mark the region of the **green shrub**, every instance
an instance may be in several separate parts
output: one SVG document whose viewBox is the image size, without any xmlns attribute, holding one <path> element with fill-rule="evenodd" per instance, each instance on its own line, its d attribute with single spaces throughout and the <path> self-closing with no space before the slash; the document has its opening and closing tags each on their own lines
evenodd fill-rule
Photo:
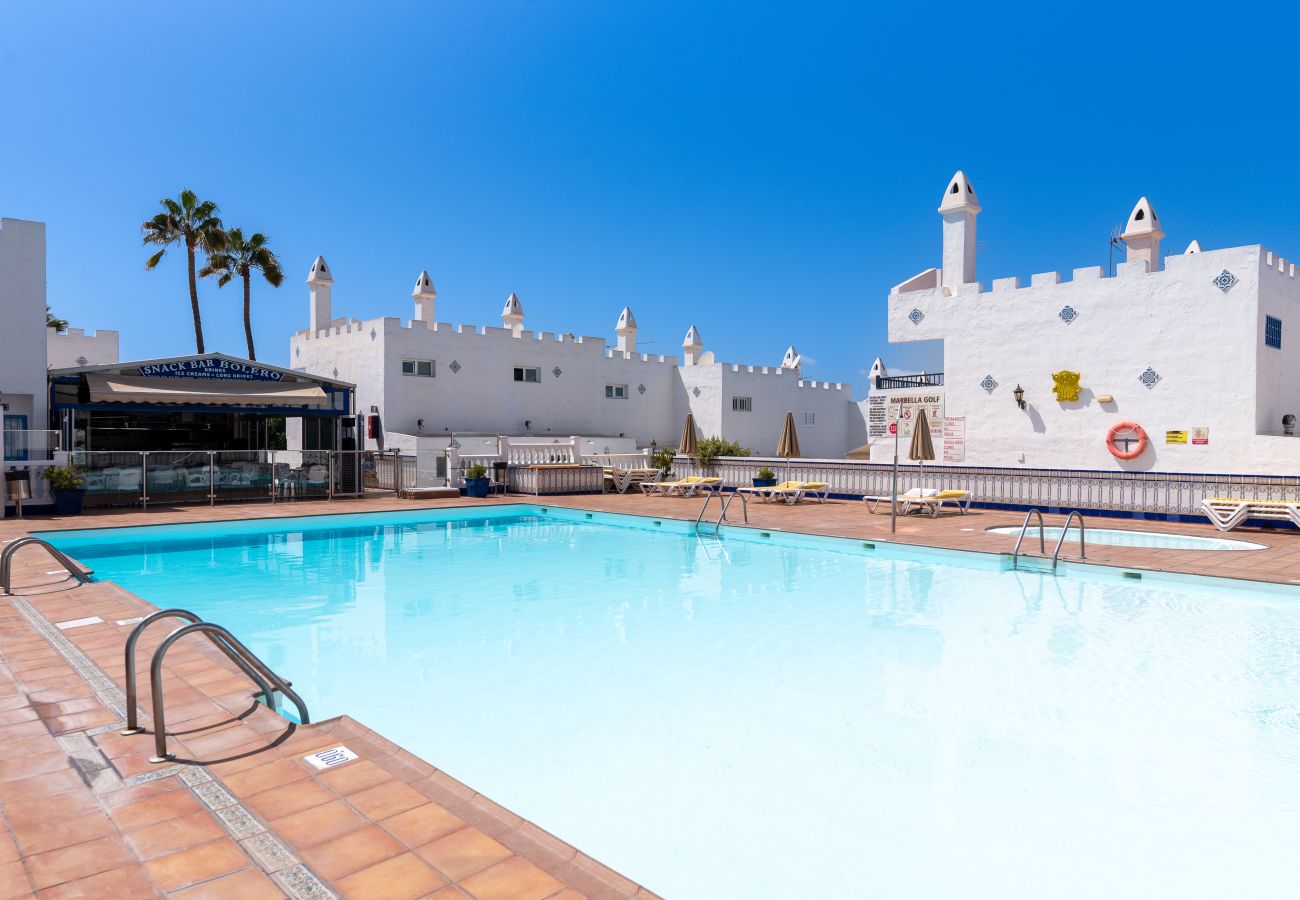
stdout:
<svg viewBox="0 0 1300 900">
<path fill-rule="evenodd" d="M 696 464 L 702 468 L 711 466 L 718 457 L 745 457 L 750 455 L 750 449 L 742 446 L 735 442 L 714 436 L 699 441 L 693 458 Z"/>
<path fill-rule="evenodd" d="M 47 467 L 42 471 L 42 475 L 49 483 L 52 491 L 72 491 L 84 489 L 85 479 L 83 471 L 78 467 L 70 465 L 68 466 L 53 466 Z"/>
<path fill-rule="evenodd" d="M 476 464 L 468 469 L 465 474 L 465 478 L 470 479 L 477 479 L 486 477 L 487 471 L 483 465 Z"/>
<path fill-rule="evenodd" d="M 775 478 L 775 473 L 770 468 L 764 467 L 760 469 L 755 477 L 761 480 L 769 480 Z"/>
<path fill-rule="evenodd" d="M 651 457 L 651 466 L 658 469 L 664 477 L 669 476 L 675 459 L 676 454 L 675 449 L 658 449 Z"/>
</svg>

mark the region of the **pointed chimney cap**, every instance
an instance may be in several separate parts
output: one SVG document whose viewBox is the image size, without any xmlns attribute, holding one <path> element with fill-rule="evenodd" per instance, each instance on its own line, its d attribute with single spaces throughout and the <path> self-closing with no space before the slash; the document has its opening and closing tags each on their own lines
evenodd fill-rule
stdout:
<svg viewBox="0 0 1300 900">
<path fill-rule="evenodd" d="M 411 295 L 418 298 L 427 297 L 436 297 L 436 290 L 427 271 L 422 271 L 418 277 Z"/>
<path fill-rule="evenodd" d="M 1201 253 L 1202 249 L 1199 241 L 1194 239 L 1188 246 L 1185 251 L 1185 254 L 1192 254 Z"/>
<path fill-rule="evenodd" d="M 1157 239 L 1164 238 L 1164 233 L 1161 229 L 1159 222 L 1147 197 L 1142 196 L 1135 206 L 1129 218 L 1124 232 L 1121 236 L 1125 241 L 1132 238 L 1149 237 Z"/>
<path fill-rule="evenodd" d="M 686 348 L 697 348 L 702 346 L 702 340 L 696 326 L 692 325 L 688 330 L 683 341 L 682 346 Z"/>
<path fill-rule="evenodd" d="M 880 357 L 876 357 L 872 365 L 869 375 L 873 377 L 879 376 L 883 377 L 887 375 L 887 370 L 882 358 Z"/>
<path fill-rule="evenodd" d="M 322 256 L 317 256 L 313 263 L 306 281 L 309 283 L 333 283 L 333 277 Z"/>
<path fill-rule="evenodd" d="M 619 316 L 616 327 L 616 331 L 624 331 L 637 330 L 638 326 L 634 316 L 630 308 L 625 306 L 622 310 Z"/>
<path fill-rule="evenodd" d="M 942 213 L 957 211 L 970 211 L 974 213 L 979 213 L 981 208 L 971 183 L 963 171 L 958 170 L 950 180 L 938 211 Z"/>
<path fill-rule="evenodd" d="M 511 292 L 505 303 L 502 312 L 502 316 L 511 315 L 523 315 L 523 311 L 522 306 L 516 293 Z"/>
</svg>

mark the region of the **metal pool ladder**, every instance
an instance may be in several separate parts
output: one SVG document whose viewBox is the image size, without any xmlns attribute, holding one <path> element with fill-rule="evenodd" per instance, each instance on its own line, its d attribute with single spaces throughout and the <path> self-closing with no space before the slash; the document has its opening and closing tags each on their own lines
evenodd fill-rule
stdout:
<svg viewBox="0 0 1300 900">
<path fill-rule="evenodd" d="M 713 534 L 719 534 L 720 526 L 725 519 L 729 507 L 734 501 L 736 497 L 740 497 L 744 514 L 744 521 L 748 525 L 747 504 L 747 498 L 744 494 L 737 490 L 725 495 L 720 491 L 709 491 L 695 522 L 696 533 L 703 533 L 701 529 L 701 523 L 708 508 L 715 496 L 719 497 L 720 507 L 720 513 L 718 519 L 712 523 L 714 527 Z"/>
<path fill-rule="evenodd" d="M 1059 558 L 1072 521 L 1077 517 L 1080 531 L 1080 558 L 1086 559 L 1086 530 L 1082 514 L 1077 510 L 1072 510 L 1067 516 L 1051 557 L 1051 570 L 1054 575 L 1057 570 Z M 1026 533 L 1030 526 L 1031 518 L 1037 516 L 1040 544 L 1040 555 L 1046 559 L 1043 516 L 1039 508 L 1033 508 L 1028 511 L 1018 536 L 1013 554 L 1013 570 L 1018 568 L 1021 546 Z"/>
<path fill-rule="evenodd" d="M 54 559 L 67 570 L 70 576 L 83 583 L 89 580 L 90 570 L 84 569 L 71 560 L 68 556 L 44 540 L 31 536 L 23 536 L 9 543 L 0 555 L 0 585 L 6 595 L 11 594 L 11 580 L 12 558 L 22 546 L 35 545 L 45 548 Z"/>
<path fill-rule="evenodd" d="M 164 698 L 162 684 L 162 666 L 166 653 L 175 642 L 191 633 L 203 634 L 246 675 L 258 686 L 260 695 L 271 709 L 278 712 L 276 693 L 282 694 L 296 706 L 301 724 L 311 724 L 306 705 L 287 680 L 281 678 L 224 627 L 205 621 L 189 610 L 174 608 L 155 612 L 139 622 L 128 636 L 125 648 L 125 672 L 127 720 L 123 735 L 142 733 L 144 729 L 139 726 L 137 704 L 138 688 L 134 662 L 136 644 L 147 626 L 165 618 L 179 618 L 189 622 L 168 635 L 153 653 L 150 668 L 150 680 L 155 746 L 155 754 L 149 762 L 158 763 L 170 761 L 175 756 L 167 752 Z"/>
</svg>

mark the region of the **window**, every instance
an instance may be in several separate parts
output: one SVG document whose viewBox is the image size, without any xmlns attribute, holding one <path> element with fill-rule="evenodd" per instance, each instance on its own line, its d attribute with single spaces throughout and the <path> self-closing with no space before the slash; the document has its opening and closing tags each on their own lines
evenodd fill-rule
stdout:
<svg viewBox="0 0 1300 900">
<path fill-rule="evenodd" d="M 732 396 L 732 410 L 738 412 L 752 412 L 752 397 Z"/>
<path fill-rule="evenodd" d="M 541 379 L 540 372 L 540 368 L 532 367 L 514 367 L 513 372 L 513 378 L 515 382 L 534 383 L 540 383 Z"/>
<path fill-rule="evenodd" d="M 628 389 L 627 385 L 621 385 L 607 384 L 605 387 L 605 397 L 608 399 L 628 399 Z"/>
<path fill-rule="evenodd" d="M 402 374 L 408 376 L 431 377 L 435 377 L 435 365 L 434 361 L 428 360 L 422 360 L 404 359 L 402 362 Z"/>
<path fill-rule="evenodd" d="M 1270 347 L 1281 349 L 1281 335 L 1282 323 L 1280 319 L 1270 316 L 1266 316 L 1265 321 L 1265 344 Z"/>
<path fill-rule="evenodd" d="M 810 427 L 815 427 L 815 413 L 812 411 L 801 411 L 796 414 L 795 418 L 798 425 Z"/>
</svg>

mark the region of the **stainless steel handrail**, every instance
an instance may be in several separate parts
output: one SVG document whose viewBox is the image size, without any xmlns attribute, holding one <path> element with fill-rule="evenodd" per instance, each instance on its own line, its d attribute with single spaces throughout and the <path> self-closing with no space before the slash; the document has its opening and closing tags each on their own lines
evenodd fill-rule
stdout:
<svg viewBox="0 0 1300 900">
<path fill-rule="evenodd" d="M 12 558 L 21 547 L 35 544 L 45 548 L 54 559 L 66 568 L 70 575 L 83 583 L 87 581 L 92 570 L 84 569 L 71 560 L 68 556 L 44 540 L 29 535 L 17 539 L 9 543 L 0 555 L 0 585 L 6 595 L 11 594 L 11 580 Z"/>
<path fill-rule="evenodd" d="M 700 524 L 710 504 L 718 492 L 709 491 L 695 522 L 695 528 L 698 533 Z"/>
<path fill-rule="evenodd" d="M 287 682 L 274 673 L 227 629 L 215 623 L 200 621 L 183 626 L 169 634 L 154 652 L 150 669 L 152 712 L 155 741 L 155 755 L 149 759 L 152 764 L 170 761 L 175 756 L 167 752 L 165 714 L 162 680 L 162 666 L 167 652 L 179 639 L 193 633 L 214 634 L 234 651 L 241 669 L 258 685 L 269 704 L 273 703 L 274 692 L 278 691 L 293 702 L 298 711 L 300 724 L 311 724 L 306 704 Z M 270 677 L 263 680 L 262 672 Z"/>
<path fill-rule="evenodd" d="M 1044 531 L 1045 527 L 1041 510 L 1032 507 L 1028 512 L 1017 539 L 1013 553 L 1013 569 L 1017 567 L 1020 550 L 1023 539 L 1030 524 L 1031 517 L 1037 515 L 1039 524 L 1040 554 L 1045 555 L 1045 542 Z"/>
<path fill-rule="evenodd" d="M 1053 572 L 1056 571 L 1059 555 L 1067 536 L 1071 521 L 1077 516 L 1079 522 L 1080 536 L 1080 559 L 1086 559 L 1086 533 L 1083 516 L 1078 510 L 1072 510 L 1067 516 L 1053 554 Z"/>
<path fill-rule="evenodd" d="M 204 621 L 198 615 L 188 610 L 177 608 L 172 608 L 154 612 L 137 623 L 127 638 L 124 654 L 126 706 L 127 710 L 126 727 L 121 733 L 126 736 L 144 731 L 138 723 L 138 688 L 135 661 L 135 651 L 139 640 L 145 630 L 155 622 L 168 618 L 181 618 L 192 624 Z M 245 664 L 234 650 L 217 636 L 205 634 L 212 643 L 233 662 L 243 670 Z M 263 685 L 269 682 L 276 676 L 258 660 L 249 661 L 257 671 Z M 268 696 L 267 703 L 274 709 L 276 705 L 274 696 Z"/>
<path fill-rule="evenodd" d="M 720 514 L 718 519 L 715 523 L 715 534 L 720 533 L 720 526 L 726 518 L 727 511 L 737 496 L 741 498 L 745 524 L 748 524 L 747 503 L 747 497 L 739 491 L 734 491 L 724 496 L 722 490 L 709 492 L 695 522 L 695 531 L 700 534 L 700 525 L 711 501 L 717 495 L 720 499 Z"/>
</svg>

